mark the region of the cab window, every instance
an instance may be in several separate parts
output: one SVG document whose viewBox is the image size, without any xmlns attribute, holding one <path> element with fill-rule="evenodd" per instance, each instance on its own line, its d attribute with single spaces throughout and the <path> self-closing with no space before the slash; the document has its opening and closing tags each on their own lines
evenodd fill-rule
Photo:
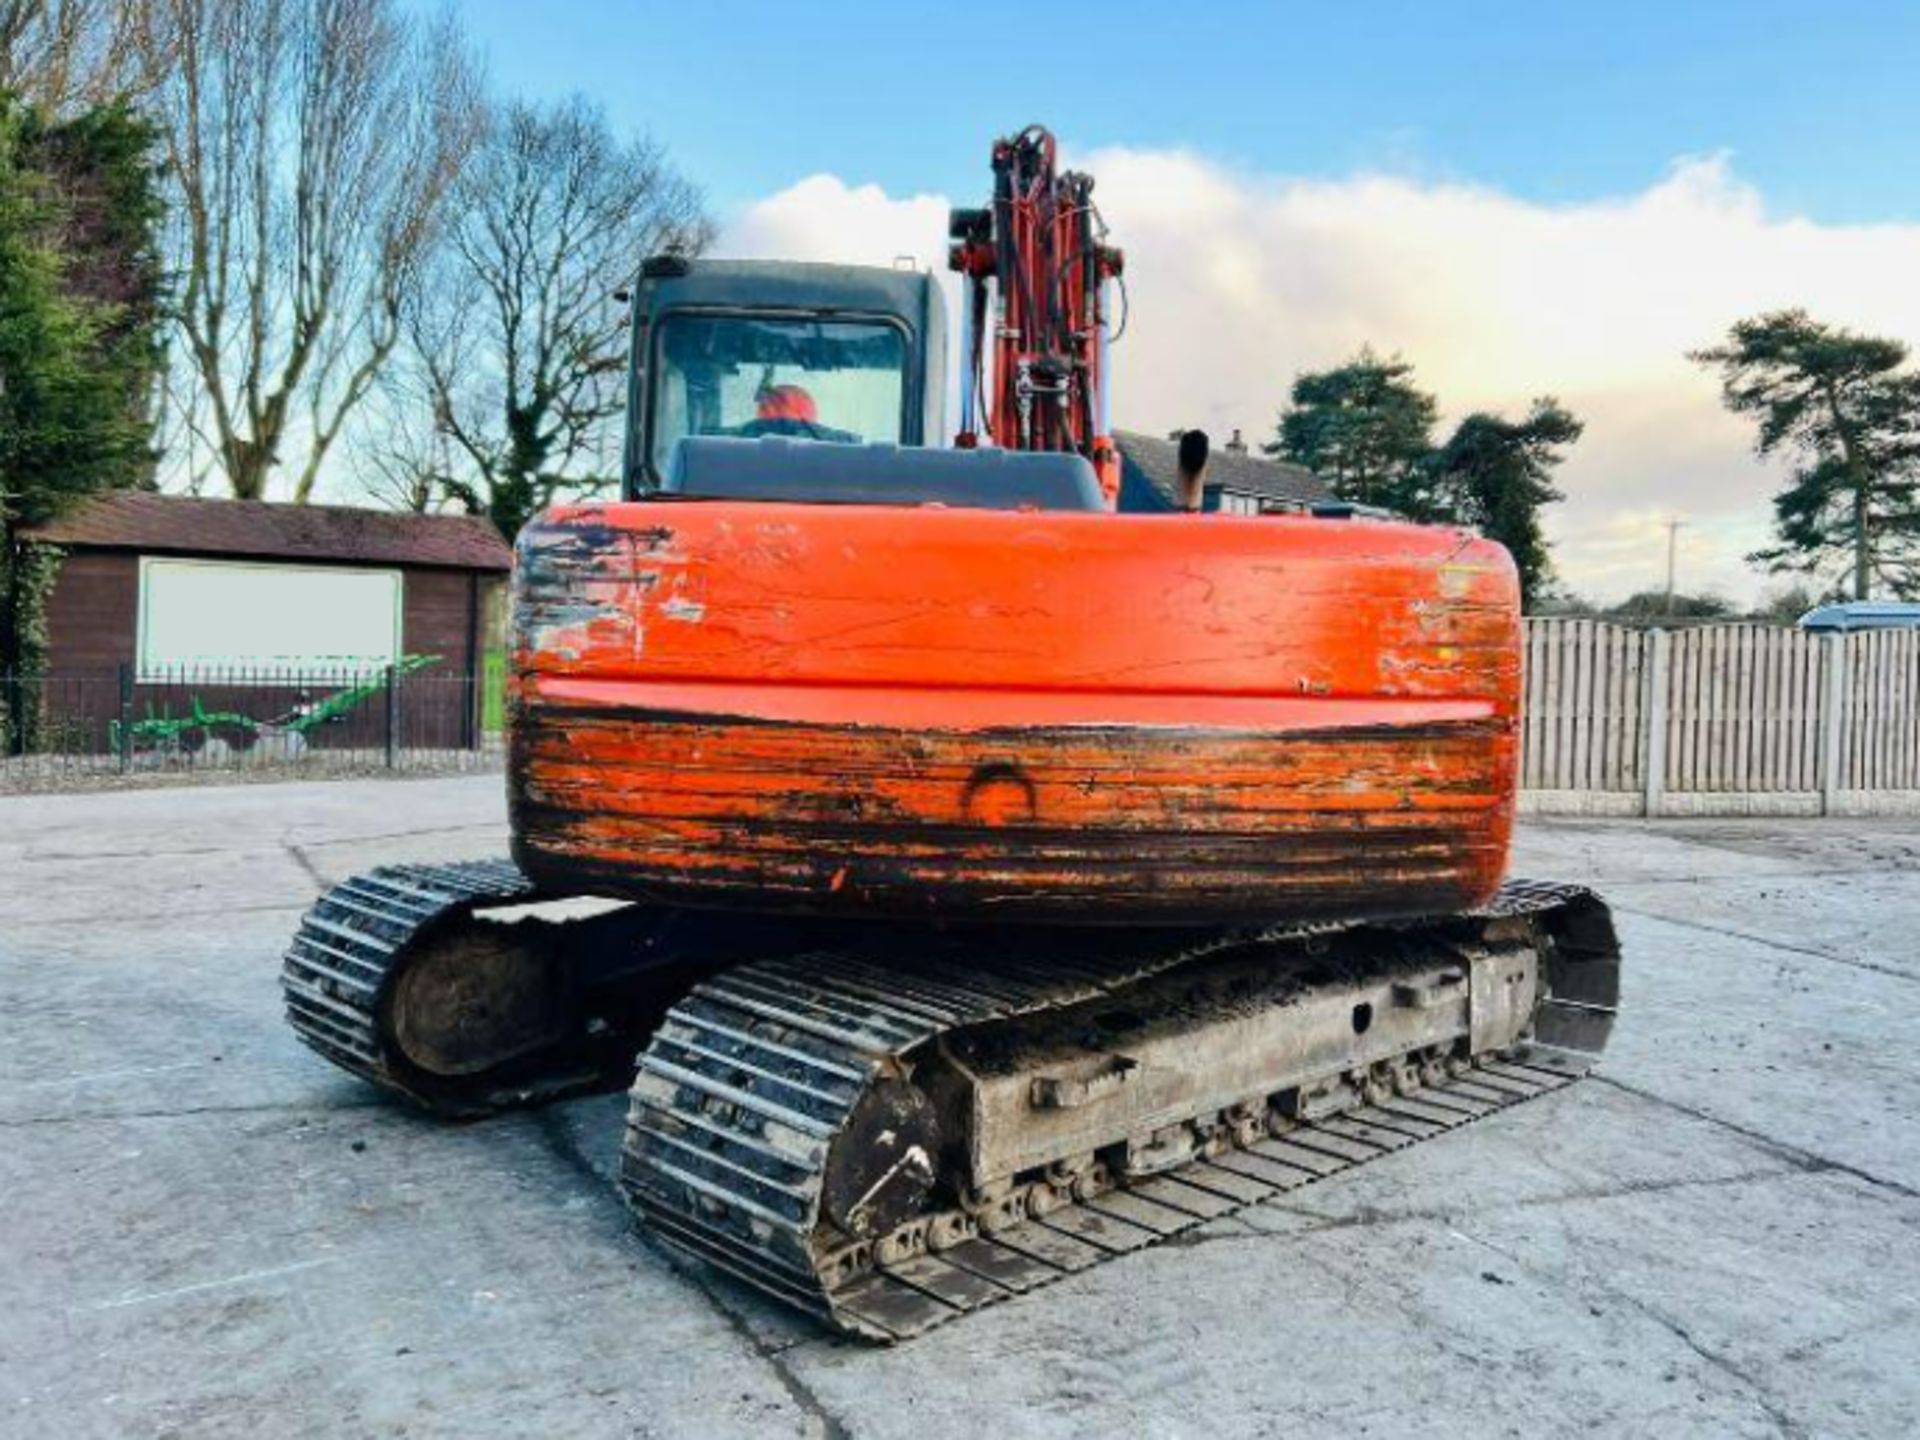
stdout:
<svg viewBox="0 0 1920 1440">
<path fill-rule="evenodd" d="M 844 443 L 901 442 L 906 383 L 906 337 L 898 326 L 884 322 L 755 316 L 670 313 L 659 321 L 649 447 L 654 473 L 664 473 L 675 443 L 686 436 L 781 436 Z"/>
</svg>

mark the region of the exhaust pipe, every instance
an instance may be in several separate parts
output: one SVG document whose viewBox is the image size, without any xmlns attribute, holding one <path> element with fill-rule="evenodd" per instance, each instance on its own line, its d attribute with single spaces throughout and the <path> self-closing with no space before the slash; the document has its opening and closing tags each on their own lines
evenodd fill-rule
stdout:
<svg viewBox="0 0 1920 1440">
<path fill-rule="evenodd" d="M 1202 509 L 1204 496 L 1204 477 L 1210 453 L 1210 439 L 1203 430 L 1193 429 L 1186 431 L 1180 436 L 1178 450 L 1178 501 L 1182 509 L 1189 512 L 1198 512 Z"/>
</svg>

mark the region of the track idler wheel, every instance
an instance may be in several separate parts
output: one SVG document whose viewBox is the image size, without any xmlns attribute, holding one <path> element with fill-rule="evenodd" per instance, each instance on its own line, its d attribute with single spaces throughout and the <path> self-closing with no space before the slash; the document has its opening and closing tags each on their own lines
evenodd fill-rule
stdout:
<svg viewBox="0 0 1920 1440">
<path fill-rule="evenodd" d="M 512 928 L 467 924 L 428 942 L 395 978 L 388 1002 L 386 1036 L 408 1065 L 427 1075 L 453 1079 L 494 1072 L 557 1045 L 568 1035 L 574 1008 L 564 982 L 565 967 Z"/>
<path fill-rule="evenodd" d="M 923 1210 L 934 1183 L 939 1146 L 939 1130 L 935 1108 L 922 1092 L 904 1080 L 887 1078 L 875 1082 L 857 1102 L 827 1158 L 820 1199 L 826 1215 L 846 1234 L 856 1239 L 870 1239 L 888 1234 Z"/>
</svg>

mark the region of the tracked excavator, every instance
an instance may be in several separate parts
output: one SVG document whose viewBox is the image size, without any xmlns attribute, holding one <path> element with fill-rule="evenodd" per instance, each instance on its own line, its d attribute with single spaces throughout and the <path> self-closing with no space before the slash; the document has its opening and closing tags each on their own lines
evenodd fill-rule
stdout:
<svg viewBox="0 0 1920 1440">
<path fill-rule="evenodd" d="M 1502 548 L 1468 532 L 1324 512 L 1282 516 L 1186 515 L 1130 496 L 1105 415 L 1111 311 L 1125 284 L 1086 176 L 1058 169 L 1052 137 L 1034 127 L 995 144 L 991 204 L 952 214 L 950 263 L 961 281 L 959 423 L 947 445 L 942 291 L 931 275 L 896 269 L 653 258 L 633 288 L 624 498 L 551 508 L 519 536 L 513 585 L 509 771 L 512 859 L 378 868 L 330 889 L 305 917 L 283 963 L 286 1010 L 298 1037 L 337 1065 L 436 1115 L 465 1118 L 596 1089 L 631 1087 L 619 1182 L 643 1222 L 666 1243 L 850 1333 L 893 1341 L 1550 1092 L 1582 1073 L 1604 1045 L 1617 1001 L 1618 951 L 1608 909 L 1583 888 L 1503 879 L 1515 804 L 1520 628 L 1515 570 Z M 1196 435 L 1183 444 L 1182 496 L 1192 501 L 1205 455 Z"/>
</svg>

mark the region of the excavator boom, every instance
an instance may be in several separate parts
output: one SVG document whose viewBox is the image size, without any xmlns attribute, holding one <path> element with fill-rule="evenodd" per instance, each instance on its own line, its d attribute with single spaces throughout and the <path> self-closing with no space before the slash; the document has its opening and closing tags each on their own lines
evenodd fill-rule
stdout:
<svg viewBox="0 0 1920 1440">
<path fill-rule="evenodd" d="M 1123 255 L 1105 242 L 1105 226 L 1093 201 L 1094 179 L 1082 173 L 1056 171 L 1056 141 L 1047 129 L 1033 125 L 993 146 L 993 202 L 985 209 L 955 209 L 950 218 L 949 266 L 963 276 L 962 391 L 958 447 L 972 448 L 984 437 L 1003 449 L 1072 451 L 1092 462 L 1109 505 L 1118 497 L 1118 457 L 1108 430 L 1106 401 L 1109 283 L 1123 275 Z"/>
</svg>

